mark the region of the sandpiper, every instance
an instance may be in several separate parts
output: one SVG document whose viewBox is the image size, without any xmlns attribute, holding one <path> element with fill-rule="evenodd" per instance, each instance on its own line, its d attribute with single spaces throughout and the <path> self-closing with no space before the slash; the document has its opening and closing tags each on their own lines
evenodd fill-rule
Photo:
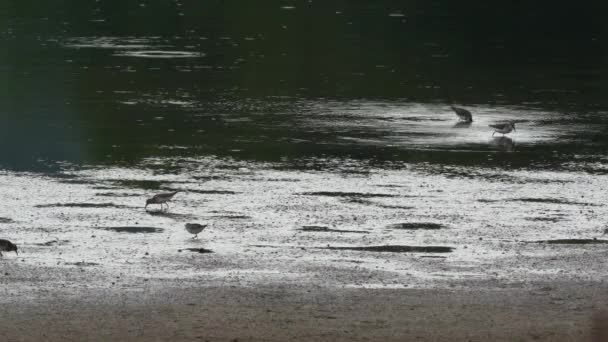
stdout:
<svg viewBox="0 0 608 342">
<path fill-rule="evenodd" d="M 456 114 L 459 118 L 459 119 L 468 122 L 473 122 L 472 115 L 468 110 L 462 108 L 451 106 L 451 108 Z"/>
<path fill-rule="evenodd" d="M 2 255 L 2 251 L 8 252 L 13 251 L 18 255 L 17 246 L 11 242 L 7 240 L 3 239 L 0 239 L 0 258 Z"/>
<path fill-rule="evenodd" d="M 179 191 L 173 191 L 175 192 L 157 194 L 150 198 L 146 200 L 145 210 L 149 204 L 160 204 L 161 206 L 161 210 L 163 210 L 163 205 L 164 203 L 167 207 L 168 210 L 169 206 L 167 202 L 171 201 L 172 197 Z"/>
<path fill-rule="evenodd" d="M 198 237 L 197 235 L 204 230 L 207 226 L 207 224 L 201 225 L 203 224 L 191 223 L 186 223 L 185 225 L 185 229 L 190 233 L 195 235 L 194 236 L 193 239 Z"/>
<path fill-rule="evenodd" d="M 500 133 L 504 135 L 509 133 L 512 131 L 516 131 L 514 122 L 510 121 L 510 122 L 499 124 L 490 125 L 488 126 L 495 129 L 492 135 L 493 137 L 495 133 Z"/>
</svg>

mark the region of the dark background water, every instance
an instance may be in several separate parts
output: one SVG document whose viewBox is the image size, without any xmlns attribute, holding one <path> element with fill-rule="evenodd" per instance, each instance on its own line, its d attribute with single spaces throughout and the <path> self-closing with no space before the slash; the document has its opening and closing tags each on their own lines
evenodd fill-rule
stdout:
<svg viewBox="0 0 608 342">
<path fill-rule="evenodd" d="M 395 161 L 479 165 L 524 166 L 558 167 L 579 159 L 601 160 L 608 142 L 605 137 L 608 81 L 606 5 L 601 2 L 512 2 L 506 3 L 435 1 L 136 1 L 81 0 L 41 2 L 11 0 L 0 3 L 0 71 L 2 79 L 0 94 L 0 166 L 21 169 L 43 169 L 67 162 L 78 164 L 135 164 L 147 157 L 212 155 L 247 160 L 275 161 L 297 166 L 310 159 L 352 158 L 374 162 Z M 449 129 L 456 122 L 448 104 L 453 103 L 490 113 L 492 119 L 516 118 L 525 124 L 508 157 L 488 158 L 489 153 L 503 150 L 481 139 L 458 140 Z M 524 132 L 540 132 L 541 138 Z M 445 144 L 445 136 L 454 138 Z"/>
</svg>

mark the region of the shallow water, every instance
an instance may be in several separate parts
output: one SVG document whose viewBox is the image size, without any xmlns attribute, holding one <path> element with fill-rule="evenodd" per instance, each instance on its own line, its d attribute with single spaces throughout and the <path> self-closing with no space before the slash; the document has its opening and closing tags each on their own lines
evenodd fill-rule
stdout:
<svg viewBox="0 0 608 342">
<path fill-rule="evenodd" d="M 293 1 L 194 3 L 176 1 L 160 3 L 134 2 L 123 4 L 101 0 L 93 2 L 70 1 L 60 6 L 9 1 L 2 4 L 0 71 L 7 84 L 0 92 L 0 183 L 6 198 L 0 213 L 1 237 L 16 241 L 25 252 L 17 260 L 34 266 L 99 268 L 145 276 L 221 278 L 232 272 L 242 272 L 253 281 L 304 281 L 313 273 L 329 284 L 370 286 L 421 285 L 441 279 L 513 277 L 522 280 L 556 274 L 577 277 L 595 267 L 603 252 L 600 244 L 529 243 L 540 241 L 591 241 L 604 235 L 607 138 L 606 65 L 599 52 L 606 37 L 596 10 L 587 7 L 585 21 L 570 17 L 570 10 L 530 4 L 516 29 L 503 18 L 515 8 L 505 5 L 481 10 L 444 1 L 362 3 Z M 143 211 L 144 200 L 156 192 L 181 190 L 168 212 Z M 211 222 L 198 241 L 190 238 L 183 228 L 185 222 Z M 517 131 L 505 136 L 493 136 L 489 124 L 514 120 Z M 474 122 L 460 123 L 450 108 L 452 104 L 470 109 Z M 591 255 L 591 266 L 584 271 L 576 267 L 579 254 Z M 361 249 L 375 246 L 403 253 L 378 253 Z M 429 253 L 431 245 L 446 253 Z M 563 27 L 562 17 L 574 24 Z M 362 270 L 366 279 L 352 274 Z"/>
</svg>

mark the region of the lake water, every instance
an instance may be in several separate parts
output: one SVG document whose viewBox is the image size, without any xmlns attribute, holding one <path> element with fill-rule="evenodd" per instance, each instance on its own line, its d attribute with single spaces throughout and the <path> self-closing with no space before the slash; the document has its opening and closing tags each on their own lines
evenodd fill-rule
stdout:
<svg viewBox="0 0 608 342">
<path fill-rule="evenodd" d="M 1 4 L 0 103 L 0 181 L 5 192 L 3 234 L 31 251 L 26 262 L 38 265 L 86 265 L 153 274 L 146 259 L 133 265 L 129 259 L 144 252 L 130 247 L 141 243 L 160 261 L 157 266 L 180 276 L 198 274 L 191 254 L 176 251 L 201 246 L 214 250 L 214 271 L 222 276 L 231 270 L 301 275 L 351 267 L 354 258 L 370 271 L 370 285 L 456 275 L 513 274 L 522 251 L 535 255 L 536 250 L 525 243 L 541 240 L 601 237 L 604 231 L 608 120 L 606 32 L 600 5 L 581 8 L 581 16 L 571 16 L 572 8 L 534 4 L 469 6 L 448 1 L 373 2 L 353 1 L 205 1 L 71 1 L 57 5 L 10 0 Z M 316 249 L 329 245 L 342 247 L 401 245 L 454 247 L 440 266 L 414 254 L 400 255 L 386 261 L 354 251 Z M 182 190 L 169 213 L 147 213 L 142 209 L 147 196 L 162 190 Z M 184 222 L 212 221 L 205 242 L 187 240 Z M 489 124 L 513 119 L 518 130 L 505 137 L 493 137 Z M 460 124 L 449 105 L 464 107 L 473 112 L 473 124 Z M 342 284 L 362 283 L 338 272 L 333 281 Z M 296 248 L 300 264 L 282 263 L 278 255 L 290 261 Z M 521 277 L 538 273 L 532 260 Z M 564 251 L 544 249 L 539 258 Z M 555 269 L 579 271 L 556 262 Z M 312 225 L 317 231 L 299 230 Z"/>
</svg>

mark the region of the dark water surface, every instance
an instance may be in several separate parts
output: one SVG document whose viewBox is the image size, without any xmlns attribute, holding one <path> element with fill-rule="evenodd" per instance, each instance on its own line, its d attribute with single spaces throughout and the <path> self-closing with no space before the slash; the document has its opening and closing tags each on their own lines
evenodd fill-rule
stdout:
<svg viewBox="0 0 608 342">
<path fill-rule="evenodd" d="M 246 161 L 270 161 L 294 168 L 329 167 L 333 160 L 352 159 L 367 163 L 405 162 L 479 166 L 604 169 L 608 102 L 605 5 L 566 5 L 459 3 L 443 1 L 148 1 L 73 0 L 57 2 L 3 1 L 0 7 L 0 72 L 3 82 L 0 92 L 0 166 L 23 170 L 54 170 L 68 164 L 136 165 L 145 158 L 217 156 Z M 488 124 L 503 120 L 516 120 L 518 131 L 505 139 L 492 139 Z M 456 118 L 449 108 L 450 102 L 471 109 L 475 120 L 471 126 L 456 126 Z"/>
</svg>

